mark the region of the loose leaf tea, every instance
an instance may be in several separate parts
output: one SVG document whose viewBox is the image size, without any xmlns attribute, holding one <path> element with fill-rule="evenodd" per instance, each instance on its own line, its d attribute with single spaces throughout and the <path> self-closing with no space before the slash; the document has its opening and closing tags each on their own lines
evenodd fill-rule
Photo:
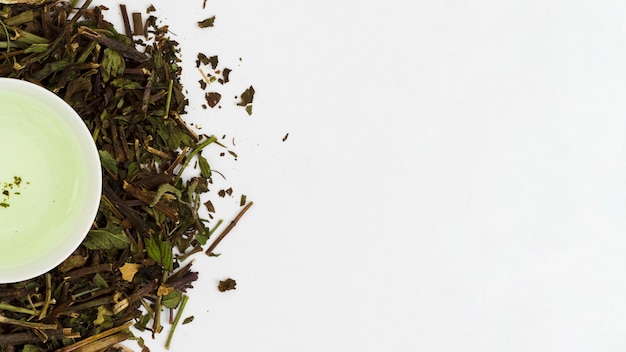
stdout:
<svg viewBox="0 0 626 352">
<path fill-rule="evenodd" d="M 213 16 L 211 17 L 206 19 L 198 22 L 199 27 L 202 28 L 212 27 L 214 26 L 215 16 Z"/>
<path fill-rule="evenodd" d="M 12 181 L 8 182 L 0 182 L 0 208 L 8 208 L 10 205 L 9 201 L 13 195 L 13 197 L 21 195 L 22 191 L 22 178 L 18 176 L 14 176 Z M 26 184 L 30 184 L 27 181 Z"/>
<path fill-rule="evenodd" d="M 254 86 L 251 86 L 243 92 L 240 97 L 240 101 L 237 105 L 245 107 L 246 112 L 250 115 L 252 114 L 252 105 L 254 97 L 255 91 L 253 87 Z"/>
<path fill-rule="evenodd" d="M 214 172 L 202 150 L 209 145 L 223 146 L 215 136 L 199 135 L 187 126 L 181 118 L 188 104 L 180 79 L 181 72 L 178 43 L 168 38 L 168 26 L 158 27 L 156 17 L 150 15 L 144 26 L 140 14 L 132 13 L 132 28 L 125 5 L 121 7 L 125 34 L 120 33 L 103 16 L 104 6 L 91 6 L 91 0 L 76 9 L 77 1 L 37 0 L 0 0 L 0 32 L 0 76 L 26 80 L 47 88 L 61 97 L 77 111 L 92 134 L 102 163 L 103 185 L 100 209 L 82 245 L 58 267 L 39 277 L 14 284 L 0 284 L 0 351 L 101 351 L 120 350 L 114 345 L 131 337 L 130 326 L 156 334 L 162 331 L 163 309 L 178 309 L 174 325 L 167 340 L 168 347 L 188 298 L 185 293 L 199 277 L 184 260 L 194 253 L 201 252 L 222 221 L 211 223 L 215 209 L 213 203 L 204 200 Z M 17 177 L 1 184 L 0 206 L 9 207 L 8 199 L 19 192 L 26 182 Z M 241 197 L 242 210 L 209 246 L 205 253 L 210 255 L 253 203 Z M 251 107 L 254 91 L 251 87 L 241 95 L 241 106 Z M 217 56 L 198 55 L 198 64 L 217 66 Z M 222 96 L 214 92 L 207 95 L 207 102 L 215 106 Z M 202 219 L 199 212 L 203 205 L 210 209 L 210 219 Z M 133 35 L 151 35 L 148 42 L 133 41 Z M 213 26 L 214 16 L 198 23 L 202 27 Z M 220 83 L 228 82 L 229 69 L 224 69 Z M 185 169 L 191 176 L 182 177 Z M 227 289 L 234 289 L 234 281 Z"/>
</svg>

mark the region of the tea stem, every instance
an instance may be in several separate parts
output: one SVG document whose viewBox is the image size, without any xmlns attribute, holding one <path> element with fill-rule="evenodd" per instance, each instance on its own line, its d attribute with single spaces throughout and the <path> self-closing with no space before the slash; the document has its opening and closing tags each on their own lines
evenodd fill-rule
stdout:
<svg viewBox="0 0 626 352">
<path fill-rule="evenodd" d="M 47 330 L 57 329 L 57 324 L 46 324 L 30 322 L 18 320 L 10 318 L 0 315 L 0 324 L 3 324 L 19 326 L 29 328 Z"/>
<path fill-rule="evenodd" d="M 251 202 L 247 204 L 231 222 L 220 234 L 209 247 L 205 252 L 207 255 L 211 255 L 216 247 L 231 230 L 235 227 L 237 223 L 253 204 L 252 200 Z"/>
<path fill-rule="evenodd" d="M 171 104 L 171 100 L 173 88 L 173 80 L 170 79 L 169 81 L 167 94 L 166 99 L 164 114 L 164 118 L 166 118 L 169 116 L 169 112 Z"/>
<path fill-rule="evenodd" d="M 202 151 L 202 149 L 209 145 L 210 144 L 217 141 L 217 137 L 213 135 L 195 147 L 188 155 L 180 169 L 179 168 L 178 173 L 174 181 L 175 185 L 179 180 L 184 170 L 188 165 L 192 158 L 197 154 Z"/>
<path fill-rule="evenodd" d="M 35 310 L 33 310 L 25 308 L 18 307 L 8 304 L 4 303 L 0 303 L 0 310 L 8 311 L 17 313 L 21 313 L 28 314 L 33 316 L 39 313 Z"/>
<path fill-rule="evenodd" d="M 97 341 L 113 335 L 130 327 L 133 323 L 133 321 L 130 321 L 124 324 L 104 331 L 98 334 L 91 336 L 73 344 L 62 348 L 57 351 L 59 352 L 69 352 L 77 350 L 84 347 Z"/>
<path fill-rule="evenodd" d="M 169 350 L 172 338 L 182 316 L 185 307 L 189 298 L 187 295 L 183 295 L 182 300 L 174 321 L 171 328 L 170 332 L 169 332 L 165 346 L 165 348 Z"/>
<path fill-rule="evenodd" d="M 47 314 L 47 312 L 52 296 L 52 291 L 51 274 L 46 272 L 45 277 L 46 289 L 45 293 L 46 295 L 44 304 L 41 310 L 41 312 L 39 318 L 40 320 L 44 318 Z"/>
</svg>

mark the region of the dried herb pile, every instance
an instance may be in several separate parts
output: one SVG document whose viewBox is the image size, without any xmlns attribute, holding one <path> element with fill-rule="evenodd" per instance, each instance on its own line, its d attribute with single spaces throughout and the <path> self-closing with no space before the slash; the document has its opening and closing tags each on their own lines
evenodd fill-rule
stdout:
<svg viewBox="0 0 626 352">
<path fill-rule="evenodd" d="M 199 151 L 211 144 L 220 144 L 215 136 L 198 135 L 186 126 L 181 116 L 188 104 L 181 82 L 177 43 L 169 38 L 167 26 L 158 27 L 156 17 L 150 15 L 143 24 L 134 13 L 133 29 L 123 7 L 125 33 L 118 32 L 103 16 L 104 6 L 92 6 L 88 0 L 77 9 L 77 1 L 68 2 L 49 0 L 32 1 L 28 4 L 5 0 L 9 4 L 0 5 L 0 76 L 17 78 L 39 84 L 58 94 L 78 112 L 91 132 L 99 150 L 103 168 L 103 190 L 99 212 L 92 229 L 79 249 L 57 268 L 37 278 L 20 283 L 0 285 L 0 351 L 90 351 L 119 350 L 116 344 L 131 337 L 129 326 L 158 333 L 169 316 L 167 309 L 182 308 L 186 300 L 185 292 L 198 277 L 189 264 L 181 265 L 189 255 L 203 251 L 211 256 L 216 246 L 252 204 L 242 196 L 240 213 L 204 251 L 204 247 L 220 223 L 199 218 L 200 206 L 212 207 L 212 203 L 201 201 L 201 195 L 209 190 L 213 170 Z M 250 113 L 254 91 L 252 86 L 242 94 L 240 103 Z M 213 93 L 207 93 L 207 101 L 213 108 L 220 99 Z M 198 165 L 191 177 L 182 177 L 183 171 L 190 171 L 190 165 Z M 234 289 L 234 281 L 220 285 L 220 290 Z M 228 72 L 222 72 L 222 84 L 228 81 Z M 140 34 L 151 40 L 141 40 L 131 34 Z"/>
</svg>

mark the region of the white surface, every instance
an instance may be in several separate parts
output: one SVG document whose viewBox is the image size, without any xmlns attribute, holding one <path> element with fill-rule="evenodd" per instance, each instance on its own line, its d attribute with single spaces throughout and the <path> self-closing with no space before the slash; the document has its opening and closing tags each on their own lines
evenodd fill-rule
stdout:
<svg viewBox="0 0 626 352">
<path fill-rule="evenodd" d="M 197 51 L 219 54 L 224 63 L 243 61 L 233 72 L 236 93 L 252 83 L 257 91 L 252 118 L 241 114 L 212 116 L 198 108 L 196 115 L 215 133 L 236 137 L 239 159 L 227 173 L 236 191 L 246 193 L 256 204 L 220 246 L 221 258 L 197 258 L 203 279 L 192 292 L 188 313 L 196 317 L 192 324 L 181 326 L 174 339 L 173 352 L 202 348 L 224 352 L 259 351 L 623 351 L 626 346 L 626 165 L 625 158 L 626 68 L 626 5 L 616 1 L 392 1 L 384 2 L 267 0 L 207 1 L 206 11 L 200 1 L 152 2 L 170 14 L 163 17 L 182 45 L 184 59 L 192 65 Z M 238 290 L 221 294 L 215 290 L 216 281 L 227 277 L 236 278 Z M 216 14 L 215 29 L 196 30 L 194 22 Z M 158 343 L 148 342 L 152 351 L 159 351 Z M 200 77 L 190 68 L 191 83 Z M 134 2 L 131 11 L 145 9 Z"/>
</svg>

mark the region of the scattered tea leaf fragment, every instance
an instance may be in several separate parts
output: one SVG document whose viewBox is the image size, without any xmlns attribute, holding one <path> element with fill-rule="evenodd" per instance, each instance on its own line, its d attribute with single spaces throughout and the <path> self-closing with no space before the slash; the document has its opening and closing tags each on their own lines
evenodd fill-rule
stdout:
<svg viewBox="0 0 626 352">
<path fill-rule="evenodd" d="M 211 67 L 214 71 L 217 68 L 219 60 L 217 55 L 214 55 L 208 58 L 210 65 L 211 63 Z"/>
<path fill-rule="evenodd" d="M 182 325 L 184 325 L 190 323 L 194 320 L 194 316 L 190 316 L 186 318 L 185 318 L 182 323 Z"/>
<path fill-rule="evenodd" d="M 208 212 L 213 213 L 215 212 L 215 208 L 211 201 L 209 199 L 208 201 L 204 203 L 205 207 L 206 207 Z"/>
<path fill-rule="evenodd" d="M 220 292 L 224 292 L 230 290 L 235 290 L 236 288 L 236 281 L 233 279 L 229 278 L 225 280 L 219 282 L 218 289 Z"/>
<path fill-rule="evenodd" d="M 219 82 L 223 84 L 229 82 L 229 76 L 232 71 L 232 70 L 228 68 L 224 68 L 223 72 L 222 73 L 223 79 Z"/>
<path fill-rule="evenodd" d="M 236 105 L 240 106 L 246 106 L 250 104 L 252 104 L 255 92 L 253 86 L 251 86 L 245 90 L 240 96 L 241 101 Z"/>
<path fill-rule="evenodd" d="M 196 67 L 199 68 L 201 64 L 204 65 L 208 65 L 209 63 L 209 58 L 203 53 L 198 53 L 196 63 Z"/>
<path fill-rule="evenodd" d="M 199 27 L 202 28 L 212 27 L 214 26 L 215 16 L 213 16 L 211 17 L 206 19 L 198 22 Z"/>
<path fill-rule="evenodd" d="M 250 115 L 252 114 L 252 104 L 254 97 L 255 91 L 253 87 L 254 86 L 251 86 L 243 92 L 240 97 L 241 101 L 236 105 L 245 107 L 246 112 Z"/>
<path fill-rule="evenodd" d="M 221 94 L 216 92 L 208 92 L 210 93 L 206 93 L 205 97 L 209 107 L 214 108 L 219 102 L 221 98 Z"/>
<path fill-rule="evenodd" d="M 288 139 L 289 133 L 287 133 L 282 139 L 283 143 L 284 142 Z"/>
</svg>

